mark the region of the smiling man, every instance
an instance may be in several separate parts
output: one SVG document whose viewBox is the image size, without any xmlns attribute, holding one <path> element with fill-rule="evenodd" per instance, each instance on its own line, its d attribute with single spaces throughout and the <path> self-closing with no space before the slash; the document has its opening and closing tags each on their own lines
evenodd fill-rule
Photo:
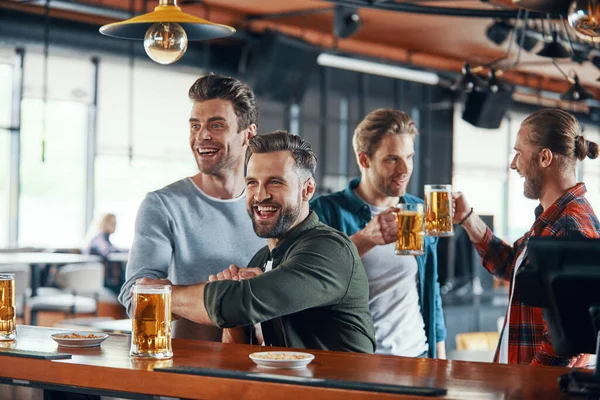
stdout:
<svg viewBox="0 0 600 400">
<path fill-rule="evenodd" d="M 218 274 L 218 280 L 198 285 L 172 287 L 172 313 L 197 322 L 223 328 L 246 327 L 261 324 L 265 345 L 287 347 L 373 353 L 375 344 L 372 319 L 368 309 L 368 286 L 365 272 L 355 247 L 346 235 L 319 222 L 316 214 L 309 211 L 308 203 L 315 191 L 314 175 L 317 160 L 307 141 L 286 132 L 279 131 L 252 138 L 246 155 L 247 165 L 246 188 L 247 210 L 257 235 L 267 239 L 268 244 L 254 256 L 245 271 L 233 267 Z M 250 336 L 239 335 L 238 342 L 247 341 Z M 244 275 L 253 277 L 244 280 Z"/>
<path fill-rule="evenodd" d="M 453 194 L 455 206 L 454 220 L 464 227 L 481 257 L 484 267 L 497 278 L 510 282 L 510 297 L 504 325 L 495 358 L 495 362 L 574 367 L 584 367 L 589 359 L 588 355 L 581 355 L 570 359 L 558 357 L 553 349 L 547 325 L 543 317 L 541 308 L 527 306 L 520 302 L 520 294 L 513 284 L 517 270 L 528 266 L 527 247 L 528 239 L 533 236 L 576 237 L 600 238 L 600 224 L 591 206 L 584 196 L 586 189 L 583 183 L 576 183 L 576 161 L 598 157 L 599 149 L 597 144 L 584 138 L 579 123 L 573 115 L 558 109 L 543 109 L 532 114 L 524 120 L 518 132 L 514 148 L 515 154 L 510 166 L 524 179 L 524 194 L 527 198 L 539 200 L 540 204 L 535 211 L 536 219 L 531 229 L 511 246 L 494 235 L 490 229 L 474 212 L 461 192 Z"/>
<path fill-rule="evenodd" d="M 209 276 L 217 273 L 230 264 L 246 265 L 255 252 L 265 245 L 265 240 L 256 236 L 245 211 L 244 155 L 249 141 L 256 134 L 258 119 L 258 110 L 254 93 L 247 85 L 233 78 L 211 74 L 200 78 L 190 87 L 189 96 L 193 103 L 189 120 L 189 144 L 199 170 L 198 174 L 178 181 L 166 187 L 148 194 L 140 206 L 136 221 L 135 236 L 126 270 L 126 281 L 121 290 L 119 300 L 131 314 L 131 287 L 136 280 L 145 277 L 156 279 L 168 278 L 176 284 L 192 284 L 207 281 Z M 221 341 L 221 330 L 195 324 L 182 318 L 173 323 L 173 337 Z"/>
<path fill-rule="evenodd" d="M 345 190 L 317 198 L 311 202 L 311 207 L 318 215 L 322 222 L 347 234 L 357 247 L 369 279 L 370 308 L 375 325 L 377 344 L 377 353 L 411 357 L 434 357 L 445 358 L 445 340 L 446 336 L 437 269 L 437 238 L 425 237 L 425 254 L 421 256 L 399 256 L 394 254 L 394 243 L 399 235 L 395 214 L 397 203 L 424 203 L 421 199 L 407 193 L 407 186 L 413 170 L 414 144 L 417 128 L 408 115 L 401 111 L 390 109 L 378 109 L 368 114 L 359 124 L 354 132 L 353 145 L 361 173 L 361 178 L 352 180 Z"/>
</svg>

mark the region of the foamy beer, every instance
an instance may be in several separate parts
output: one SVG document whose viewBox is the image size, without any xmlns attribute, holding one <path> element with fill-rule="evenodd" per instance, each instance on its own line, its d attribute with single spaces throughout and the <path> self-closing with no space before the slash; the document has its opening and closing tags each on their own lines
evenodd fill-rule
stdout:
<svg viewBox="0 0 600 400">
<path fill-rule="evenodd" d="M 130 355 L 135 357 L 164 359 L 171 358 L 173 354 L 171 344 L 171 286 L 160 284 L 135 284 L 132 290 L 132 327 Z"/>
<path fill-rule="evenodd" d="M 395 244 L 395 253 L 398 255 L 424 255 L 424 213 L 422 204 L 398 204 L 399 210 L 397 214 L 398 234 L 398 239 Z"/>
<path fill-rule="evenodd" d="M 16 335 L 16 330 L 15 326 L 16 322 L 15 304 L 16 300 L 14 274 L 12 273 L 0 273 L 0 340 L 5 341 L 10 340 L 14 340 Z"/>
<path fill-rule="evenodd" d="M 452 196 L 451 198 L 452 189 L 451 185 L 425 185 L 426 223 L 425 231 L 427 236 L 438 236 L 445 237 L 454 236 L 453 227 Z"/>
</svg>

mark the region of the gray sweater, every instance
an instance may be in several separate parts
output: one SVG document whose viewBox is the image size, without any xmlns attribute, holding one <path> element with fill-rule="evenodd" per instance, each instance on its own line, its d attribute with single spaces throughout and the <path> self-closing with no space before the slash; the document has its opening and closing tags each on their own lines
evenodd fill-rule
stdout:
<svg viewBox="0 0 600 400">
<path fill-rule="evenodd" d="M 147 277 L 160 279 L 167 278 L 174 284 L 193 284 L 207 281 L 210 274 L 217 274 L 232 264 L 245 267 L 255 253 L 266 244 L 266 240 L 257 237 L 253 230 L 251 220 L 246 211 L 245 194 L 235 199 L 222 200 L 211 197 L 201 191 L 190 178 L 185 178 L 157 191 L 148 193 L 139 208 L 136 220 L 135 235 L 126 270 L 126 281 L 121 290 L 119 300 L 125 307 L 131 317 L 131 302 L 130 289 L 137 279 Z M 206 333 L 207 329 L 200 331 L 188 321 L 178 321 L 174 326 L 173 336 L 203 339 L 219 339 L 218 332 Z"/>
</svg>

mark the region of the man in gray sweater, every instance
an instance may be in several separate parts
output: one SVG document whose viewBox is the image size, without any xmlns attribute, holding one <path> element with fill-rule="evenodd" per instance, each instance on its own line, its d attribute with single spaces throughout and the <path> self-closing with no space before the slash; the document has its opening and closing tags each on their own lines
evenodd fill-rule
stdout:
<svg viewBox="0 0 600 400">
<path fill-rule="evenodd" d="M 256 251 L 266 244 L 265 240 L 257 237 L 247 216 L 245 206 L 244 155 L 249 141 L 257 132 L 258 110 L 254 93 L 247 85 L 233 78 L 210 74 L 198 79 L 189 90 L 189 97 L 193 102 L 189 124 L 189 142 L 200 173 L 176 182 L 164 188 L 147 194 L 140 207 L 136 220 L 135 235 L 126 272 L 126 281 L 121 289 L 119 300 L 131 315 L 131 287 L 137 279 L 145 277 L 157 279 L 167 278 L 176 284 L 189 285 L 207 281 L 210 275 L 218 273 L 231 264 L 246 265 Z M 179 337 L 221 341 L 221 330 L 201 325 L 182 319 L 173 323 L 173 337 Z"/>
</svg>

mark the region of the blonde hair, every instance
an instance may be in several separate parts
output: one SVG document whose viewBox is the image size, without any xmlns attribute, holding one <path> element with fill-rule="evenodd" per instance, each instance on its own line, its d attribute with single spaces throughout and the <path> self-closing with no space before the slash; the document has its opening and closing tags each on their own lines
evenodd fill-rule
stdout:
<svg viewBox="0 0 600 400">
<path fill-rule="evenodd" d="M 418 130 L 413 120 L 405 113 L 401 111 L 392 109 L 378 109 L 371 112 L 359 123 L 354 132 L 353 139 L 353 147 L 356 154 L 362 152 L 366 153 L 369 158 L 373 156 L 381 140 L 387 135 L 408 134 L 413 136 L 418 135 Z"/>
</svg>

